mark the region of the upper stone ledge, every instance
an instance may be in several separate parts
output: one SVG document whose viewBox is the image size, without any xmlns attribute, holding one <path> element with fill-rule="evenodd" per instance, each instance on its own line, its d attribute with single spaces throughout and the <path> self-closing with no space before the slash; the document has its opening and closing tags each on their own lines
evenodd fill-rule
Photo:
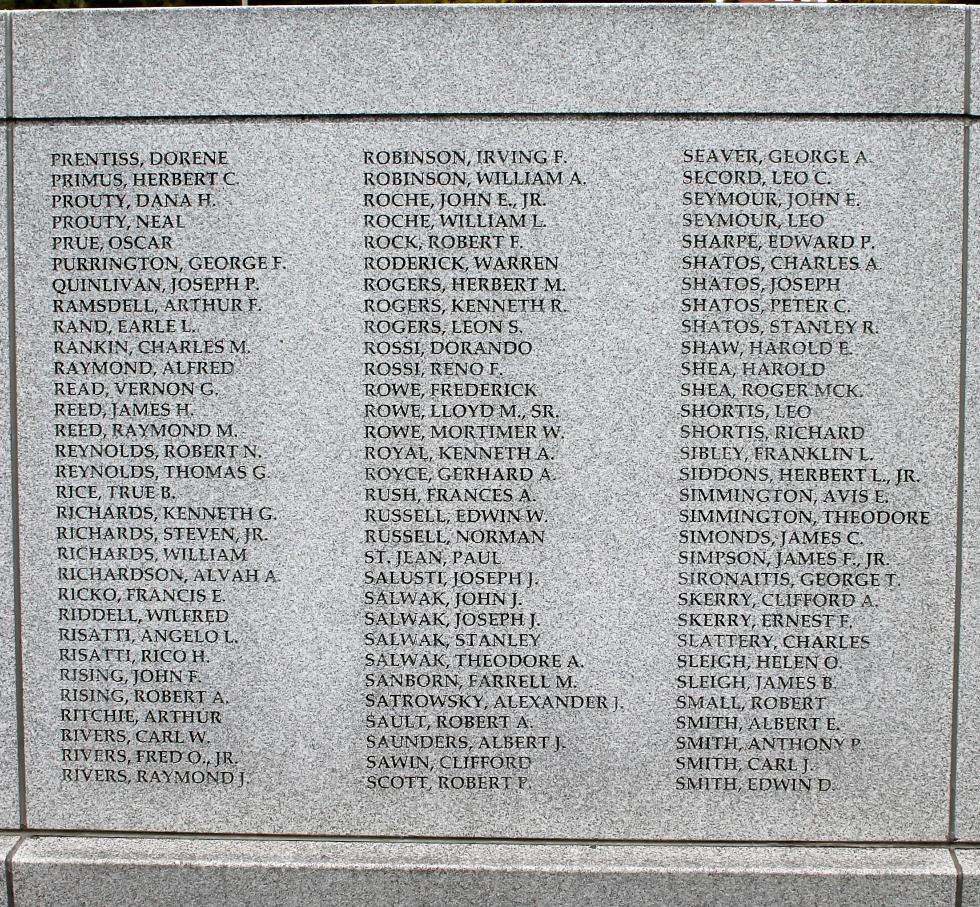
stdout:
<svg viewBox="0 0 980 907">
<path fill-rule="evenodd" d="M 965 8 L 960 6 L 634 4 L 180 8 L 13 12 L 13 113 L 20 118 L 215 116 L 225 115 L 726 113 L 963 114 L 965 107 Z"/>
</svg>

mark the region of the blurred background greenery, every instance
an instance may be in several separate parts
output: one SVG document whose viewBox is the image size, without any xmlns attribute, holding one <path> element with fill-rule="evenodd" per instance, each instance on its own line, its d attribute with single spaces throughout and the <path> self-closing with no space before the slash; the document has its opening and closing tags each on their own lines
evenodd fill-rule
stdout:
<svg viewBox="0 0 980 907">
<path fill-rule="evenodd" d="M 164 7 L 187 7 L 242 6 L 241 0 L 0 0 L 0 10 L 27 9 Z M 462 3 L 485 2 L 505 3 L 520 2 L 580 2 L 580 0 L 338 0 L 334 2 L 315 2 L 307 0 L 250 0 L 247 5 L 365 5 L 403 3 Z M 828 3 L 947 3 L 951 0 L 827 0 Z M 685 2 L 716 2 L 716 0 L 685 0 Z M 725 2 L 747 2 L 747 0 L 725 0 Z M 752 2 L 767 2 L 767 0 L 752 0 Z M 966 0 L 971 4 L 980 0 Z"/>
</svg>

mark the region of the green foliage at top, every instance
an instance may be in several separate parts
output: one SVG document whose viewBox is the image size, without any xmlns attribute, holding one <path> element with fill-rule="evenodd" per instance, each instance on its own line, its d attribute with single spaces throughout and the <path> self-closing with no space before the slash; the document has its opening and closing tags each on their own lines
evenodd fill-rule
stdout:
<svg viewBox="0 0 980 907">
<path fill-rule="evenodd" d="M 526 3 L 543 2 L 561 2 L 561 0 L 367 0 L 372 5 L 385 5 L 405 3 L 426 4 L 454 4 L 477 3 L 503 3 L 522 2 Z M 695 0 L 695 2 L 705 2 L 705 0 Z"/>
<path fill-rule="evenodd" d="M 455 4 L 478 3 L 503 3 L 522 2 L 526 3 L 541 2 L 561 2 L 561 0 L 367 0 L 372 5 L 385 5 L 405 3 L 424 4 Z M 695 0 L 695 2 L 704 2 L 704 0 Z"/>
</svg>

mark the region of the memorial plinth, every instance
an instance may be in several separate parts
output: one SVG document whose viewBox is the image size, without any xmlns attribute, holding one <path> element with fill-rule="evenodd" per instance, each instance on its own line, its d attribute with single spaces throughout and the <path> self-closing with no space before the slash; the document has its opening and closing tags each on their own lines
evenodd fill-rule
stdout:
<svg viewBox="0 0 980 907">
<path fill-rule="evenodd" d="M 966 7 L 763 7 L 507 5 L 43 12 L 7 14 L 5 243 L 8 426 L 0 424 L 6 609 L 1 609 L 0 784 L 9 896 L 15 904 L 328 904 L 961 905 L 972 898 L 977 835 L 980 674 L 975 543 L 977 524 L 976 134 L 970 109 L 973 27 Z"/>
</svg>

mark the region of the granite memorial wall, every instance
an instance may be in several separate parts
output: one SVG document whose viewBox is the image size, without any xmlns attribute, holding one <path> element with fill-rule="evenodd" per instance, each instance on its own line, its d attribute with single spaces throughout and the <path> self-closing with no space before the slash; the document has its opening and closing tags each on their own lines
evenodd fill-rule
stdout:
<svg viewBox="0 0 980 907">
<path fill-rule="evenodd" d="M 3 467 L 0 783 L 7 902 L 19 905 L 280 904 L 966 905 L 980 902 L 980 670 L 977 274 L 976 30 L 967 7 L 716 7 L 691 4 L 23 12 L 5 15 L 5 273 Z"/>
</svg>

